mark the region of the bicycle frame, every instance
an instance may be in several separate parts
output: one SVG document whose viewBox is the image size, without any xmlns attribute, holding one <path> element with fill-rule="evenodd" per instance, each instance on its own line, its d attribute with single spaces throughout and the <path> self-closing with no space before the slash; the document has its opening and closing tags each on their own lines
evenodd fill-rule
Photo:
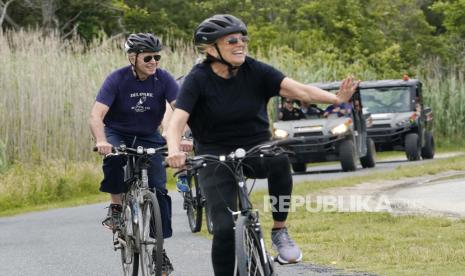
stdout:
<svg viewBox="0 0 465 276">
<path fill-rule="evenodd" d="M 133 155 L 128 155 L 126 165 L 124 169 L 124 176 L 125 174 L 124 183 L 129 188 L 127 192 L 123 194 L 123 202 L 130 203 L 129 207 L 132 213 L 133 223 L 138 226 L 140 221 L 142 221 L 142 212 L 140 212 L 141 207 L 143 203 L 144 194 L 149 192 L 148 179 L 148 172 L 147 172 L 150 162 L 150 161 L 146 156 L 141 157 L 137 157 Z M 137 227 L 139 232 L 139 237 L 143 236 L 143 227 Z M 138 251 L 141 249 L 136 246 Z"/>
<path fill-rule="evenodd" d="M 139 262 L 142 270 L 142 275 L 161 275 L 161 269 L 163 245 L 163 236 L 161 225 L 161 216 L 155 189 L 152 193 L 149 187 L 148 180 L 148 171 L 151 156 L 166 150 L 166 147 L 161 147 L 156 149 L 150 148 L 137 147 L 137 149 L 127 148 L 123 145 L 113 149 L 112 155 L 124 155 L 127 159 L 124 168 L 124 178 L 125 190 L 122 194 L 123 219 L 124 223 L 120 229 L 114 229 L 113 234 L 114 250 L 121 249 L 124 275 L 136 276 L 138 272 Z"/>
</svg>

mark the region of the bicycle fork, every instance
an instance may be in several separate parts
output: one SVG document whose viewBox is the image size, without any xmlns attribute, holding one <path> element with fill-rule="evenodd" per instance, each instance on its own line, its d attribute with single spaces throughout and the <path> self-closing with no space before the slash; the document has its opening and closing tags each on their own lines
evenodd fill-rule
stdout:
<svg viewBox="0 0 465 276">
<path fill-rule="evenodd" d="M 133 217 L 136 219 L 135 224 L 138 225 L 139 237 L 144 240 L 144 231 L 145 225 L 141 225 L 146 221 L 143 219 L 144 213 L 144 209 L 143 211 L 144 205 L 144 193 L 140 193 L 140 189 L 137 195 L 135 202 L 134 201 L 137 210 L 137 214 Z M 142 180 L 140 184 L 141 184 L 141 188 L 146 189 L 148 189 L 148 176 L 147 169 L 142 169 L 141 172 L 141 178 Z M 144 242 L 146 241 L 141 241 Z"/>
</svg>

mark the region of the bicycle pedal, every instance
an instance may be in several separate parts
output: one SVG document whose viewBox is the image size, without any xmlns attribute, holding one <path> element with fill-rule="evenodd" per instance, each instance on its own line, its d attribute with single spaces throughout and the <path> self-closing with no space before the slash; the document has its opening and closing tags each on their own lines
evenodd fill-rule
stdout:
<svg viewBox="0 0 465 276">
<path fill-rule="evenodd" d="M 117 240 L 114 240 L 113 244 L 114 246 L 114 251 L 118 251 L 117 250 L 122 248 L 122 247 L 121 243 Z"/>
</svg>

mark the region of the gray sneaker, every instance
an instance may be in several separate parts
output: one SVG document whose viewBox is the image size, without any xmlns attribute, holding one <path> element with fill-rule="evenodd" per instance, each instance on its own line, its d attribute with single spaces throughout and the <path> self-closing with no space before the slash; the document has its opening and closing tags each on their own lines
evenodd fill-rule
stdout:
<svg viewBox="0 0 465 276">
<path fill-rule="evenodd" d="M 173 266 L 171 262 L 166 253 L 165 249 L 163 249 L 162 254 L 163 254 L 162 261 L 162 276 L 169 276 L 174 270 Z M 152 257 L 154 258 L 154 262 L 157 262 L 155 261 L 156 255 L 156 249 L 154 246 L 152 253 Z"/>
<path fill-rule="evenodd" d="M 291 238 L 288 233 L 287 228 L 284 227 L 276 230 L 272 230 L 271 236 L 272 242 L 272 247 L 278 252 L 277 261 L 281 264 L 286 264 L 297 263 L 302 260 L 302 253 L 298 246 L 294 242 Z"/>
<path fill-rule="evenodd" d="M 105 227 L 114 231 L 121 229 L 122 225 L 123 225 L 122 216 L 122 206 L 118 204 L 110 204 L 108 208 L 108 212 L 106 218 L 102 221 L 102 225 Z"/>
<path fill-rule="evenodd" d="M 172 275 L 171 274 L 174 270 L 173 266 L 171 262 L 166 253 L 165 249 L 163 249 L 163 255 L 162 272 L 163 272 L 162 275 L 164 276 L 163 273 L 168 276 L 168 275 Z"/>
</svg>

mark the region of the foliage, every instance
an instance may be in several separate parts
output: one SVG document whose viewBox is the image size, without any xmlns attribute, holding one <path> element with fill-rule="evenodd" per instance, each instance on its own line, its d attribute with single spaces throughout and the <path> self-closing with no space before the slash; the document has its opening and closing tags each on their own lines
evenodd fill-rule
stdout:
<svg viewBox="0 0 465 276">
<path fill-rule="evenodd" d="M 217 13 L 228 13 L 236 15 L 245 21 L 249 27 L 252 40 L 250 46 L 253 51 L 274 47 L 286 46 L 307 57 L 319 52 L 332 62 L 341 61 L 346 64 L 360 63 L 368 65 L 382 75 L 391 76 L 414 71 L 416 66 L 425 58 L 439 57 L 445 60 L 453 61 L 455 57 L 463 52 L 465 35 L 464 21 L 465 0 L 324 0 L 301 1 L 297 0 L 204 0 L 196 1 L 170 0 L 105 0 L 97 2 L 86 0 L 16 0 L 10 4 L 4 26 L 17 28 L 38 25 L 48 32 L 54 28 L 58 30 L 61 37 L 79 36 L 89 42 L 103 33 L 109 36 L 134 32 L 153 32 L 164 37 L 171 37 L 189 42 L 192 38 L 192 33 L 198 23 L 207 17 Z"/>
</svg>

